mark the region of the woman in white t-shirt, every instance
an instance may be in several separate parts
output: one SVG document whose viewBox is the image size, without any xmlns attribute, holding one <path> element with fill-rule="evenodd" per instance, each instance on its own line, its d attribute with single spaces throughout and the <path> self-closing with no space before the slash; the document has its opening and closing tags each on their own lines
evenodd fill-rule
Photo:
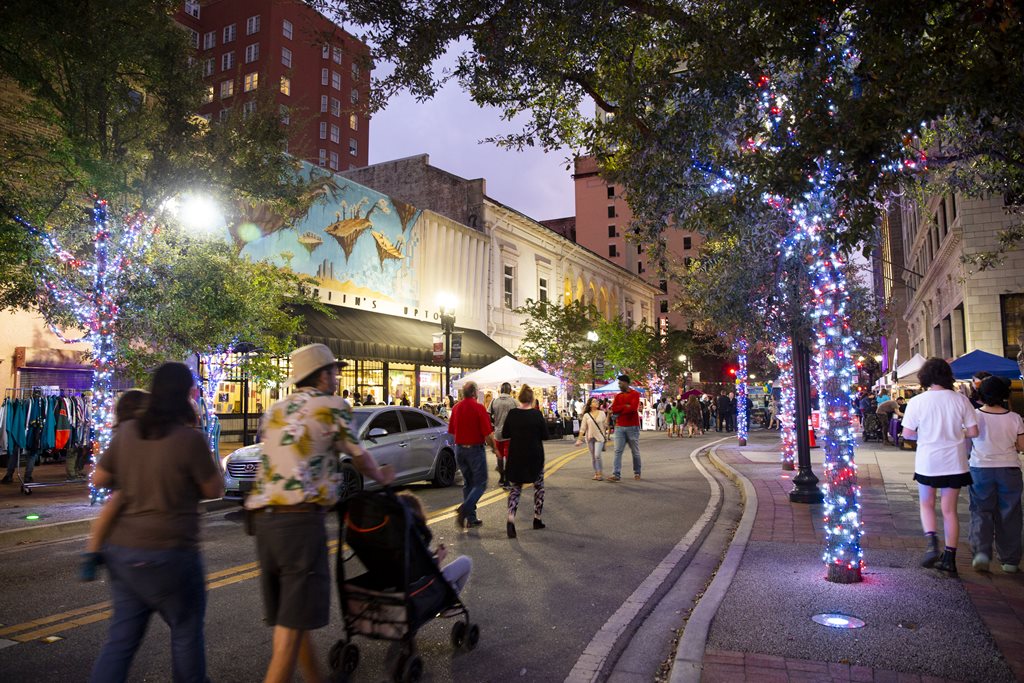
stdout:
<svg viewBox="0 0 1024 683">
<path fill-rule="evenodd" d="M 978 571 L 988 571 L 992 555 L 993 539 L 998 550 L 1003 571 L 1009 573 L 1018 573 L 1022 552 L 1021 536 L 1022 528 L 1022 476 L 1018 451 L 1024 451 L 1024 422 L 1019 414 L 1008 410 L 1004 406 L 1010 392 L 1009 380 L 991 376 L 983 379 L 978 388 L 978 393 L 982 406 L 976 410 L 980 434 L 972 440 L 972 449 L 969 464 L 973 482 L 970 491 L 970 506 L 971 514 L 970 543 L 974 554 L 972 565 Z"/>
<path fill-rule="evenodd" d="M 923 567 L 933 567 L 956 576 L 955 556 L 959 537 L 959 526 L 957 508 L 960 489 L 972 483 L 968 465 L 966 439 L 978 436 L 978 425 L 973 407 L 967 398 L 953 390 L 953 373 L 948 363 L 941 358 L 929 358 L 918 373 L 920 383 L 927 390 L 911 399 L 907 404 L 902 424 L 904 438 L 917 441 L 914 480 L 918 482 L 921 521 L 927 544 L 921 563 Z M 939 558 L 935 510 L 936 490 L 941 490 L 941 505 L 945 545 L 943 555 Z"/>
</svg>

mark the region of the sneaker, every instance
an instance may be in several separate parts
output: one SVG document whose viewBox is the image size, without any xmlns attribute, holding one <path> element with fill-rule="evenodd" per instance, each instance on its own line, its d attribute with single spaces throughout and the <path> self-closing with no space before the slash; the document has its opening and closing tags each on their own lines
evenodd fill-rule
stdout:
<svg viewBox="0 0 1024 683">
<path fill-rule="evenodd" d="M 466 518 L 461 508 L 456 510 L 456 521 L 457 527 L 461 529 L 466 527 Z"/>
<path fill-rule="evenodd" d="M 546 528 L 546 525 L 542 521 L 542 520 L 538 518 L 533 518 L 533 529 L 537 530 Z"/>
<path fill-rule="evenodd" d="M 606 481 L 611 482 L 618 482 L 621 480 L 620 476 L 614 474 L 612 475 L 606 479 Z"/>
<path fill-rule="evenodd" d="M 474 528 L 483 526 L 482 520 L 476 519 L 471 519 L 473 520 L 468 520 L 466 525 L 470 528 Z"/>
<path fill-rule="evenodd" d="M 638 473 L 634 475 L 634 479 L 636 480 L 640 480 L 641 479 L 641 475 Z"/>
<path fill-rule="evenodd" d="M 601 481 L 603 478 L 602 474 L 600 472 L 596 472 L 593 476 L 593 480 L 597 481 Z"/>
<path fill-rule="evenodd" d="M 972 562 L 972 568 L 977 571 L 982 572 L 990 572 L 990 557 L 984 553 L 978 553 L 974 555 Z"/>
<path fill-rule="evenodd" d="M 1020 570 L 1018 565 L 1010 564 L 1002 564 L 1001 567 L 1003 572 L 1010 574 L 1014 574 L 1019 572 Z"/>
</svg>

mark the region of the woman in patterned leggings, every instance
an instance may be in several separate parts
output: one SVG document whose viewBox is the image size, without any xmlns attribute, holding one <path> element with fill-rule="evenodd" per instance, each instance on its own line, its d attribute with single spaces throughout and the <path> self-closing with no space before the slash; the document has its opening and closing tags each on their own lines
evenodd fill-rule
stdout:
<svg viewBox="0 0 1024 683">
<path fill-rule="evenodd" d="M 543 440 L 547 429 L 543 416 L 534 407 L 534 392 L 528 385 L 524 385 L 517 396 L 520 406 L 508 412 L 500 438 L 509 440 L 508 459 L 506 466 L 506 476 L 511 488 L 509 492 L 507 534 L 509 538 L 516 538 L 515 518 L 524 483 L 534 483 L 534 510 L 533 529 L 546 528 L 541 518 L 544 501 L 544 457 Z"/>
</svg>

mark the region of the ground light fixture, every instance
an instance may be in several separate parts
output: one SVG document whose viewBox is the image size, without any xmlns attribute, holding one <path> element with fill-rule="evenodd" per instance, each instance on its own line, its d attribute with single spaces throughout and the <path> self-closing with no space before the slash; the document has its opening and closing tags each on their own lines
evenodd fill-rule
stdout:
<svg viewBox="0 0 1024 683">
<path fill-rule="evenodd" d="M 848 615 L 837 613 L 821 613 L 816 614 L 811 617 L 814 622 L 827 627 L 841 629 L 858 629 L 865 627 L 865 622 L 858 618 Z"/>
<path fill-rule="evenodd" d="M 42 516 L 36 513 L 32 513 L 25 516 L 24 519 L 28 521 L 35 521 L 39 520 L 43 517 Z"/>
</svg>

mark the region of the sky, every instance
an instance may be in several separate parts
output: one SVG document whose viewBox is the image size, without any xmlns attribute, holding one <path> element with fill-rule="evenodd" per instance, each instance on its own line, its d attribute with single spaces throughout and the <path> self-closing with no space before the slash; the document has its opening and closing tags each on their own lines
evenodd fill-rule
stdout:
<svg viewBox="0 0 1024 683">
<path fill-rule="evenodd" d="M 485 178 L 488 196 L 538 221 L 575 215 L 573 183 L 570 170 L 565 169 L 569 150 L 547 153 L 534 149 L 524 152 L 508 151 L 480 141 L 490 136 L 517 130 L 514 123 L 501 120 L 499 109 L 477 107 L 456 83 L 448 82 L 433 100 L 420 104 L 405 91 L 394 97 L 385 109 L 375 114 L 371 120 L 369 132 L 369 160 L 371 164 L 425 153 L 429 154 L 431 165 L 468 179 Z"/>
</svg>

